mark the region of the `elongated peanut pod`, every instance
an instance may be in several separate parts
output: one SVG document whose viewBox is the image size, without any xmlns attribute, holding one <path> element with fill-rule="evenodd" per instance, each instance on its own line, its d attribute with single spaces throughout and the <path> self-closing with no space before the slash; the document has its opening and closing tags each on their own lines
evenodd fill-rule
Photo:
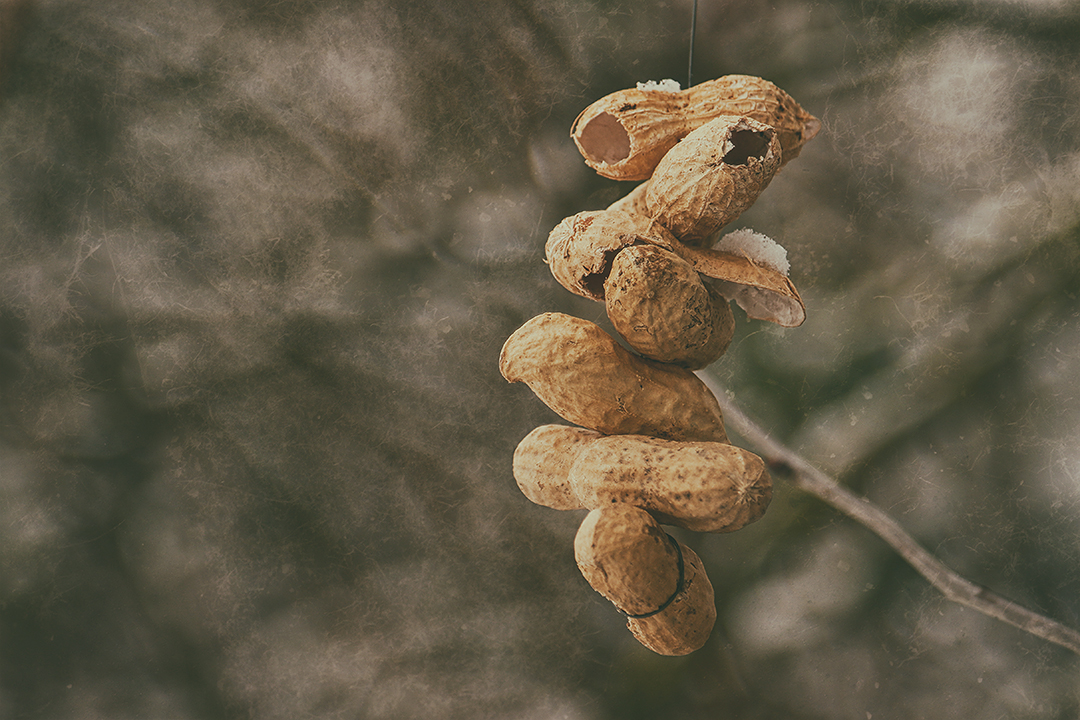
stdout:
<svg viewBox="0 0 1080 720">
<path fill-rule="evenodd" d="M 705 368 L 724 354 L 734 334 L 734 317 L 728 301 L 713 288 L 705 285 L 692 265 L 674 253 L 657 246 L 642 245 L 625 248 L 615 258 L 604 286 L 607 314 L 614 327 L 633 349 L 647 358 L 692 369 Z"/>
<path fill-rule="evenodd" d="M 780 146 L 776 131 L 771 127 L 745 117 L 723 116 L 704 125 L 688 135 L 660 161 L 645 190 L 648 215 L 666 227 L 685 245 L 704 245 L 713 242 L 715 233 L 750 207 L 770 182 L 780 164 Z"/>
<path fill-rule="evenodd" d="M 761 458 L 746 450 L 719 442 L 678 442 L 637 435 L 599 436 L 581 428 L 547 424 L 535 429 L 520 442 L 514 456 L 514 476 L 524 495 L 537 504 L 558 509 L 594 509 L 616 503 L 628 503 L 647 510 L 662 522 L 701 532 L 731 532 L 763 517 L 772 496 L 771 478 Z"/>
<path fill-rule="evenodd" d="M 667 229 L 645 216 L 636 213 L 597 210 L 581 212 L 563 219 L 551 232 L 545 245 L 545 260 L 557 281 L 571 292 L 593 300 L 604 301 L 604 282 L 610 270 L 612 259 L 624 248 L 636 244 L 653 244 L 669 248 L 676 240 Z"/>
<path fill-rule="evenodd" d="M 665 154 L 689 133 L 721 115 L 745 116 L 777 129 L 783 152 L 782 164 L 798 156 L 802 146 L 819 132 L 822 124 L 785 92 L 769 81 L 754 76 L 730 75 L 698 84 L 682 91 L 628 89 L 609 94 L 588 106 L 576 119 L 571 130 L 571 136 L 588 165 L 605 177 L 618 180 L 643 180 L 649 177 Z"/>
<path fill-rule="evenodd" d="M 500 356 L 500 371 L 509 382 L 525 382 L 549 408 L 570 422 L 607 434 L 640 434 L 671 439 L 727 441 L 719 405 L 704 383 L 688 370 L 643 359 L 630 353 L 594 323 L 560 313 L 544 313 L 526 322 L 507 339 Z"/>
<path fill-rule="evenodd" d="M 697 555 L 666 533 L 648 513 L 631 505 L 617 503 L 590 511 L 575 537 L 575 557 L 580 571 L 594 589 L 614 604 L 627 618 L 627 626 L 641 643 L 655 652 L 665 655 L 684 655 L 699 649 L 707 640 L 714 625 L 716 614 L 713 589 Z"/>
<path fill-rule="evenodd" d="M 580 448 L 570 469 L 568 482 L 582 507 L 594 508 L 615 502 L 630 503 L 646 509 L 661 522 L 700 532 L 732 532 L 762 518 L 772 498 L 771 478 L 761 458 L 742 448 L 719 442 L 675 442 L 644 436 L 608 436 L 595 439 Z"/>
</svg>

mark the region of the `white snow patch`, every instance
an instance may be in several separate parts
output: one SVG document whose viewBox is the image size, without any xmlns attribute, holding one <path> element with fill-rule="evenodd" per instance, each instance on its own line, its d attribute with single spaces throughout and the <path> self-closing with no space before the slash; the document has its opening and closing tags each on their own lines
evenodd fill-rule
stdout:
<svg viewBox="0 0 1080 720">
<path fill-rule="evenodd" d="M 641 82 L 637 83 L 637 89 L 644 91 L 653 91 L 678 92 L 682 89 L 680 83 L 670 78 L 659 81 L 650 80 L 646 82 Z"/>
<path fill-rule="evenodd" d="M 743 256 L 760 265 L 764 265 L 788 276 L 790 268 L 786 249 L 770 238 L 747 228 L 738 230 L 725 234 L 713 248 L 718 251 Z"/>
</svg>

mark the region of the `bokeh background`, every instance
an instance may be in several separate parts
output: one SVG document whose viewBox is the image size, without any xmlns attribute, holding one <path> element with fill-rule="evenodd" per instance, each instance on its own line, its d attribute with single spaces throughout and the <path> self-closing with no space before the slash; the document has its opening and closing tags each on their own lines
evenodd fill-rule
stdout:
<svg viewBox="0 0 1080 720">
<path fill-rule="evenodd" d="M 0 96 L 0 718 L 65 718 L 614 718 L 1073 718 L 1080 714 L 1080 661 L 1074 654 L 946 601 L 872 534 L 778 480 L 774 503 L 762 521 L 733 535 L 679 535 L 701 554 L 717 592 L 718 624 L 707 646 L 686 658 L 660 658 L 640 646 L 574 567 L 572 540 L 583 514 L 532 506 L 514 486 L 510 457 L 521 436 L 555 417 L 524 386 L 505 384 L 496 367 L 501 342 L 524 321 L 543 311 L 563 311 L 607 325 L 603 309 L 559 288 L 541 260 L 546 233 L 567 214 L 605 206 L 629 189 L 588 171 L 567 135 L 574 116 L 594 99 L 644 80 L 686 79 L 690 0 L 134 1 L 7 3 L 4 23 Z M 773 80 L 823 121 L 823 131 L 735 224 L 769 234 L 787 248 L 809 320 L 790 331 L 737 316 L 736 341 L 709 371 L 741 407 L 817 465 L 890 512 L 927 547 L 964 576 L 1076 628 L 1080 620 L 1080 6 L 1067 0 L 815 1 L 700 0 L 694 80 L 747 73 Z"/>
</svg>

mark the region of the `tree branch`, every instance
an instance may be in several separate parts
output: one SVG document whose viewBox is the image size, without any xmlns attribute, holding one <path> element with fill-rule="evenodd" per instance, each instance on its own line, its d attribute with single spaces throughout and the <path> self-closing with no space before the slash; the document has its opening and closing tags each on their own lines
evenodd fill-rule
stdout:
<svg viewBox="0 0 1080 720">
<path fill-rule="evenodd" d="M 698 374 L 714 393 L 721 404 L 726 423 L 758 449 L 767 463 L 784 465 L 791 470 L 790 480 L 794 486 L 815 496 L 866 527 L 886 542 L 948 599 L 1010 624 L 1025 631 L 1080 654 L 1080 632 L 1004 598 L 956 573 L 918 544 L 893 518 L 864 498 L 856 496 L 824 473 L 811 465 L 797 453 L 773 438 L 728 399 L 726 393 L 705 373 Z"/>
</svg>

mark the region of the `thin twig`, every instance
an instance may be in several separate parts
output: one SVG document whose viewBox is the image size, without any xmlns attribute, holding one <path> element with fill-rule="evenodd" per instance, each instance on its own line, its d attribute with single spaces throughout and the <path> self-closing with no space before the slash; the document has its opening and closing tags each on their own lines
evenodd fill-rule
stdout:
<svg viewBox="0 0 1080 720">
<path fill-rule="evenodd" d="M 755 447 L 769 464 L 786 466 L 790 471 L 790 481 L 798 488 L 815 496 L 866 527 L 886 542 L 948 599 L 1010 624 L 1025 631 L 1080 654 L 1080 632 L 1004 598 L 956 573 L 927 551 L 891 517 L 869 501 L 853 494 L 792 450 L 773 438 L 727 398 L 726 394 L 704 372 L 700 376 L 720 401 L 726 423 Z"/>
</svg>

